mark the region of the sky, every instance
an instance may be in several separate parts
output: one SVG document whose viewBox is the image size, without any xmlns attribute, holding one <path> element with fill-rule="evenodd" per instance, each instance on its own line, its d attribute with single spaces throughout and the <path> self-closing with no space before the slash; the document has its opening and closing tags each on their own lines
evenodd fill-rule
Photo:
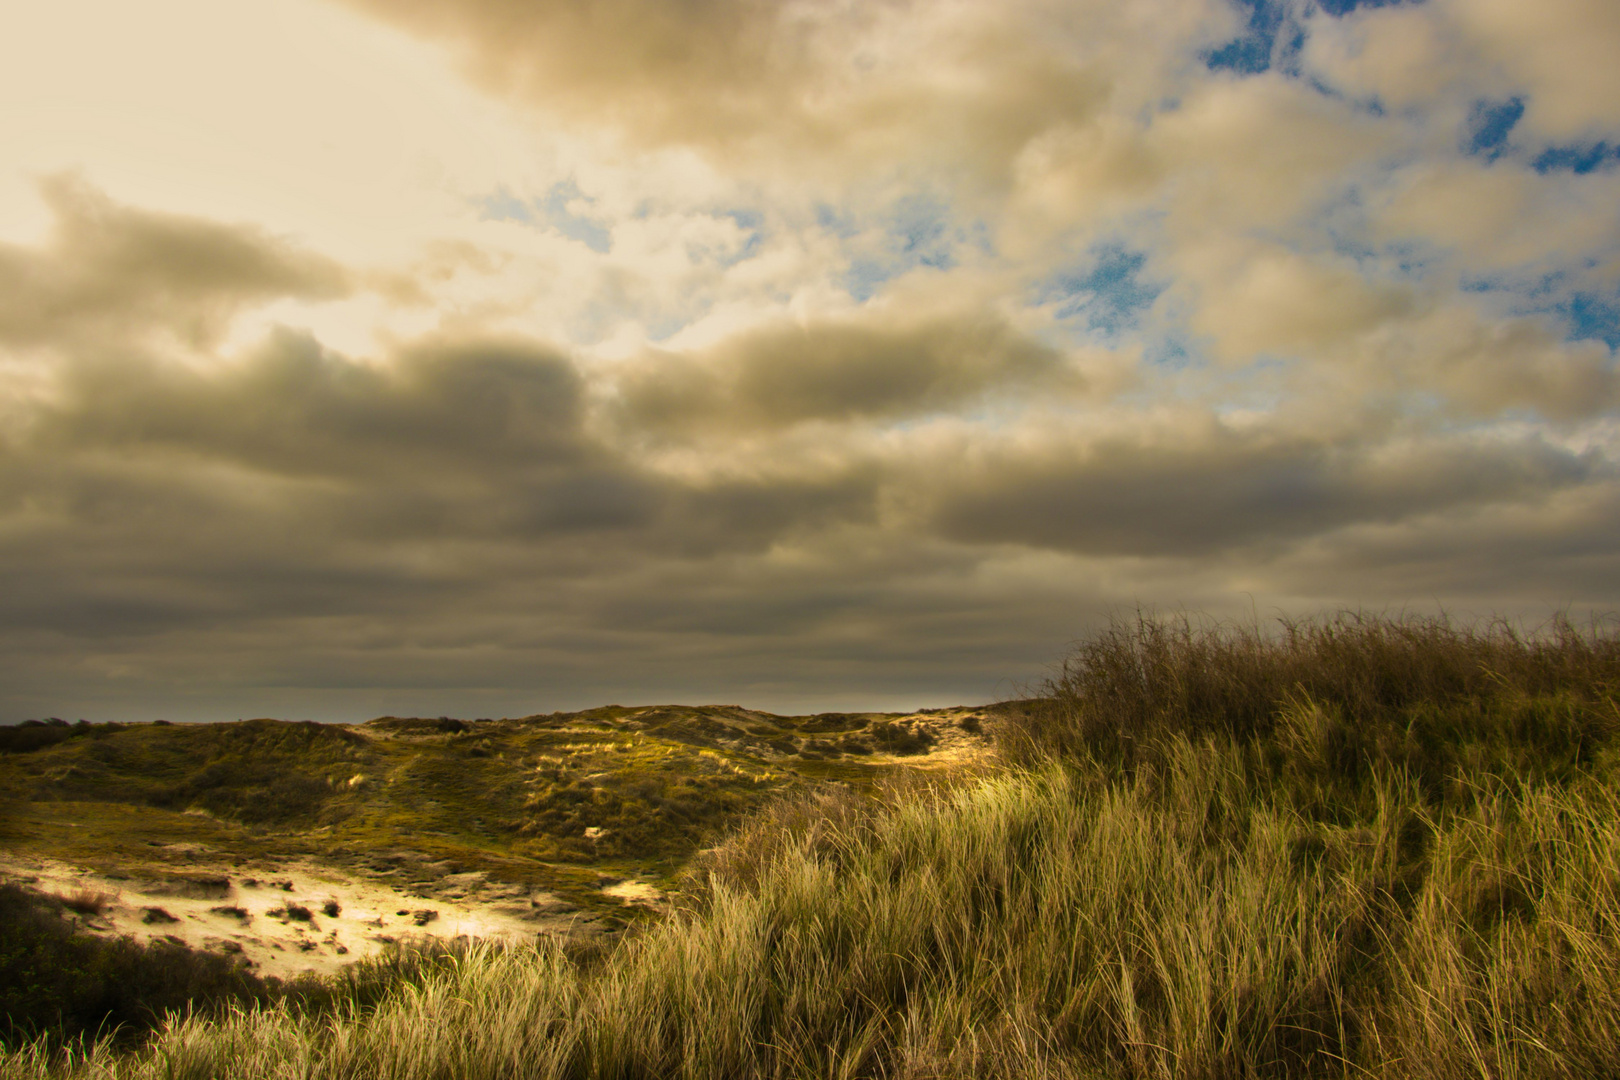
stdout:
<svg viewBox="0 0 1620 1080">
<path fill-rule="evenodd" d="M 979 702 L 1026 693 L 1091 629 L 1138 608 L 1260 621 L 1347 609 L 1520 619 L 1607 617 L 1620 603 L 1620 7 L 1611 0 L 374 0 L 55 0 L 0 12 L 0 718 L 362 720 L 378 714 L 496 716 L 667 700 L 810 712 Z"/>
</svg>

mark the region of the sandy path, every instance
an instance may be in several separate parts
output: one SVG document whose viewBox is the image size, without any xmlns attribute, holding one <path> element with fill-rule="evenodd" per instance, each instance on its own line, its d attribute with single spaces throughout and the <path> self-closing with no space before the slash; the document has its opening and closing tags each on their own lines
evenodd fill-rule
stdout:
<svg viewBox="0 0 1620 1080">
<path fill-rule="evenodd" d="M 337 867 L 306 860 L 282 864 L 267 873 L 216 870 L 200 866 L 184 874 L 155 871 L 150 878 L 109 876 L 50 859 L 0 855 L 0 879 L 64 897 L 91 894 L 105 898 L 100 912 L 72 916 L 83 928 L 104 935 L 128 935 L 141 942 L 163 939 L 214 952 L 240 955 L 260 974 L 284 977 L 305 972 L 329 975 L 348 963 L 381 953 L 390 943 L 465 937 L 515 941 L 532 941 L 536 935 L 584 936 L 595 932 L 595 918 L 546 893 L 485 880 L 478 874 L 457 875 L 449 891 L 463 897 L 426 899 Z"/>
</svg>

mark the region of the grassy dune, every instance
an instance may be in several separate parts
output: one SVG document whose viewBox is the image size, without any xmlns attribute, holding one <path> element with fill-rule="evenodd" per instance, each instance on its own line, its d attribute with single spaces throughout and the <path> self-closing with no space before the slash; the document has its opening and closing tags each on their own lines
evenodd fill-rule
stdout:
<svg viewBox="0 0 1620 1080">
<path fill-rule="evenodd" d="M 879 713 L 786 717 L 728 706 L 627 708 L 612 706 L 581 712 L 479 721 L 387 717 L 352 726 L 260 720 L 206 725 L 107 724 L 0 727 L 0 844 L 7 850 L 127 874 L 188 870 L 203 851 L 220 863 L 254 866 L 305 854 L 353 867 L 389 873 L 425 886 L 447 873 L 470 871 L 551 890 L 583 907 L 603 906 L 595 885 L 603 872 L 667 882 L 701 844 L 778 793 L 831 780 L 864 787 L 928 759 L 930 751 L 949 745 L 985 745 L 986 739 L 959 726 L 974 710 L 904 718 Z"/>
<path fill-rule="evenodd" d="M 570 956 L 557 949 L 479 950 L 427 968 L 383 995 L 314 1012 L 289 1003 L 173 1022 L 136 1053 L 100 1046 L 63 1056 L 38 1043 L 12 1051 L 0 1067 L 12 1076 L 226 1077 L 929 1077 L 1612 1076 L 1620 1059 L 1620 643 L 1563 626 L 1530 640 L 1501 627 L 1466 631 L 1442 622 L 1344 619 L 1285 627 L 1277 636 L 1147 618 L 1086 642 L 1051 686 L 1049 707 L 1003 725 L 1004 767 L 881 791 L 808 794 L 771 805 L 688 869 L 685 908 L 597 957 Z"/>
</svg>

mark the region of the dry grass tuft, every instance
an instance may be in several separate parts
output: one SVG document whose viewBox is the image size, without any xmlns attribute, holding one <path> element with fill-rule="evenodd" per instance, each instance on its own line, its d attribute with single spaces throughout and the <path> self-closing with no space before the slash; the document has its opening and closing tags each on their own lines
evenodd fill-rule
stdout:
<svg viewBox="0 0 1620 1080">
<path fill-rule="evenodd" d="M 86 889 L 79 889 L 70 893 L 56 897 L 63 907 L 78 914 L 88 916 L 98 916 L 103 914 L 114 898 L 107 893 Z"/>
</svg>

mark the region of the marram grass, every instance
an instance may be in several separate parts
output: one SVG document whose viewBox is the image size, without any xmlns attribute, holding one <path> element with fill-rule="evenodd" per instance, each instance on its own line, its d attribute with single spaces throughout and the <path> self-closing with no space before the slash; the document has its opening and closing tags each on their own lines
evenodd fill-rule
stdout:
<svg viewBox="0 0 1620 1080">
<path fill-rule="evenodd" d="M 695 876 L 689 907 L 600 957 L 575 961 L 554 948 L 475 950 L 425 971 L 372 1006 L 313 1017 L 283 1007 L 172 1021 L 135 1052 L 103 1044 L 64 1054 L 37 1043 L 10 1052 L 0 1067 L 13 1077 L 243 1078 L 794 1077 L 1595 1077 L 1620 1075 L 1620 814 L 1604 709 L 1614 710 L 1610 663 L 1577 680 L 1530 686 L 1501 671 L 1406 698 L 1369 691 L 1369 705 L 1300 679 L 1248 728 L 1165 708 L 1154 715 L 1151 746 L 1124 747 L 1084 714 L 1056 751 L 1025 752 L 1023 766 L 946 786 L 783 806 L 756 821 Z"/>
<path fill-rule="evenodd" d="M 918 796 L 781 855 L 747 892 L 715 885 L 704 907 L 656 927 L 583 972 L 556 950 L 475 950 L 365 1013 L 309 1020 L 285 1009 L 240 1012 L 218 1021 L 176 1019 L 137 1054 L 97 1048 L 69 1059 L 28 1048 L 5 1059 L 10 1076 L 209 1077 L 1075 1076 L 1218 1077 L 1286 1075 L 1601 1076 L 1620 1062 L 1620 816 L 1612 790 L 1592 784 L 1561 791 L 1500 786 L 1433 834 L 1418 883 L 1402 838 L 1424 805 L 1398 775 L 1378 779 L 1379 814 L 1367 826 L 1326 832 L 1259 798 L 1231 748 L 1181 743 L 1166 766 L 1114 784 L 1056 765 L 930 797 Z M 1323 844 L 1313 857 L 1301 857 L 1304 838 Z"/>
</svg>

